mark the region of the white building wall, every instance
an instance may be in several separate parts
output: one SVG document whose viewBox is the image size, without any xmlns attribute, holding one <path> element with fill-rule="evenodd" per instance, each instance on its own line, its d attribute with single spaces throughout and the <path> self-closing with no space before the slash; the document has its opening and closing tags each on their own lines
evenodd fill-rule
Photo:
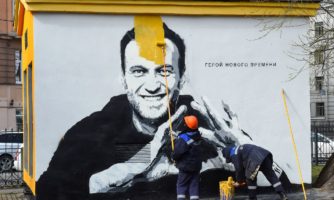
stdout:
<svg viewBox="0 0 334 200">
<path fill-rule="evenodd" d="M 309 72 L 305 70 L 293 80 L 289 80 L 290 75 L 308 63 L 298 61 L 288 56 L 287 52 L 300 52 L 299 48 L 293 46 L 298 37 L 306 32 L 308 20 L 304 18 L 286 18 L 287 26 L 272 31 L 265 37 L 259 39 L 262 34 L 263 20 L 256 18 L 234 17 L 162 17 L 165 23 L 185 40 L 186 48 L 186 84 L 180 93 L 191 94 L 197 99 L 204 95 L 211 101 L 214 108 L 220 113 L 222 99 L 237 114 L 240 127 L 252 136 L 254 143 L 269 149 L 273 154 L 276 162 L 283 168 L 292 183 L 300 183 L 292 145 L 290 140 L 288 123 L 285 116 L 281 90 L 285 90 L 293 128 L 300 158 L 303 175 L 305 183 L 311 183 L 310 133 L 309 86 Z M 109 98 L 125 92 L 121 84 L 120 56 L 119 42 L 124 33 L 133 27 L 133 16 L 57 14 L 34 13 L 35 92 L 36 146 L 36 179 L 47 169 L 50 160 L 59 142 L 69 128 L 81 119 L 102 108 Z M 251 63 L 259 62 L 275 63 L 275 66 L 257 67 L 251 67 Z M 249 67 L 226 67 L 224 63 L 247 63 Z M 210 67 L 205 63 L 219 63 L 223 63 L 224 67 Z M 267 18 L 269 23 L 276 23 L 275 18 Z"/>
</svg>

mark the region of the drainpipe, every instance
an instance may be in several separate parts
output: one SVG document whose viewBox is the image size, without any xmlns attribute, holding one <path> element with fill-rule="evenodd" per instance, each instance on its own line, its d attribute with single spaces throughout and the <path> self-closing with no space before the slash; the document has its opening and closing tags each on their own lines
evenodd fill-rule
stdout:
<svg viewBox="0 0 334 200">
<path fill-rule="evenodd" d="M 329 94 L 328 96 L 329 88 L 329 77 L 328 73 L 329 74 L 327 70 L 326 75 L 326 116 L 325 114 L 326 118 L 326 121 L 329 121 L 329 117 L 328 119 L 329 115 L 328 113 L 329 109 Z"/>
</svg>

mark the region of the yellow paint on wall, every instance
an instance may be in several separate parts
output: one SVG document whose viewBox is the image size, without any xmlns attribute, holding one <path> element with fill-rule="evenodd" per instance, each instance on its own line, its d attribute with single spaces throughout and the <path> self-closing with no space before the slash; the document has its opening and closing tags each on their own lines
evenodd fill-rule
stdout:
<svg viewBox="0 0 334 200">
<path fill-rule="evenodd" d="M 163 65 L 164 59 L 163 53 L 161 47 L 157 47 L 157 42 L 165 41 L 164 40 L 164 34 L 162 18 L 159 16 L 135 16 L 134 21 L 135 39 L 139 48 L 140 56 L 154 62 L 159 65 Z"/>
<path fill-rule="evenodd" d="M 18 18 L 18 12 L 20 3 L 19 0 L 14 0 L 14 30 L 17 30 L 17 24 L 18 26 L 17 22 L 19 21 Z"/>
<path fill-rule="evenodd" d="M 18 13 L 17 18 L 14 18 L 18 20 L 16 21 L 15 21 L 17 25 L 14 27 L 18 35 L 18 36 L 22 36 L 23 26 L 24 16 L 25 10 L 24 6 L 20 3 L 18 7 Z"/>
<path fill-rule="evenodd" d="M 65 3 L 45 4 L 39 3 L 33 4 L 29 4 L 29 8 L 31 11 L 44 12 L 64 12 L 87 13 L 100 13 L 123 14 L 144 14 L 167 15 L 194 15 L 199 16 L 203 15 L 218 16 L 315 16 L 319 3 L 305 3 L 304 5 L 300 3 L 277 3 L 273 6 L 265 2 L 249 4 L 251 2 L 237 2 L 231 5 L 226 2 L 222 2 L 221 4 L 217 5 L 210 4 L 202 6 L 200 4 L 196 5 L 183 5 L 177 4 L 173 5 L 155 4 L 148 5 L 140 4 L 90 4 L 86 3 L 82 4 L 72 3 Z"/>
<path fill-rule="evenodd" d="M 34 109 L 34 90 L 35 86 L 34 79 L 34 61 L 33 63 L 34 55 L 34 51 L 33 28 L 33 14 L 29 11 L 24 11 L 24 20 L 22 24 L 23 28 L 22 29 L 22 70 L 27 72 L 30 62 L 32 65 L 32 89 L 31 93 L 32 97 L 32 106 Z M 28 161 L 32 159 L 33 164 L 32 169 L 29 169 L 29 162 L 28 165 L 28 169 L 23 169 L 23 180 L 28 186 L 31 190 L 35 196 L 35 188 L 36 166 L 36 148 L 34 144 L 36 140 L 35 127 L 35 123 L 34 121 L 35 117 L 35 113 L 33 109 L 28 106 L 23 109 L 27 109 L 27 121 L 30 122 L 32 120 L 32 123 L 28 123 L 28 127 L 27 130 L 24 130 L 25 137 L 29 138 L 29 134 L 33 134 L 33 141 L 28 140 L 25 146 L 25 150 L 29 150 L 32 144 L 33 153 L 32 151 L 33 158 L 29 158 L 30 152 L 27 153 L 28 157 Z M 26 96 L 23 96 L 26 102 L 29 98 L 29 92 L 27 92 Z M 28 81 L 26 77 L 26 82 L 23 82 L 23 88 L 27 87 Z M 29 125 L 31 124 L 33 125 L 32 129 L 32 133 L 29 132 Z M 29 113 L 32 112 L 33 119 L 32 119 L 29 119 Z M 32 170 L 32 175 L 33 176 L 29 175 L 29 170 Z M 27 104 L 22 105 L 29 105 L 28 101 Z M 25 159 L 23 157 L 23 162 Z M 27 73 L 22 73 L 25 74 Z"/>
<path fill-rule="evenodd" d="M 23 170 L 23 178 L 24 182 L 25 182 L 32 192 L 35 197 L 36 195 L 35 180 L 33 177 L 29 176 L 29 173 L 25 170 Z"/>
<path fill-rule="evenodd" d="M 30 62 L 32 61 L 33 57 L 33 14 L 30 12 L 25 10 L 24 15 L 22 39 L 22 43 L 21 41 L 22 47 L 22 69 L 25 70 L 26 70 Z M 28 42 L 28 44 L 25 43 Z M 27 35 L 27 39 L 26 37 Z M 27 49 L 26 47 L 27 45 Z"/>
</svg>

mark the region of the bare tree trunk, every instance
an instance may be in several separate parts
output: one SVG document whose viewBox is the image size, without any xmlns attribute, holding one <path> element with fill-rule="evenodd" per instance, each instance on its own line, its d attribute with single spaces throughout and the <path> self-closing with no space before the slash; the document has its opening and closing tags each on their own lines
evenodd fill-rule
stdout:
<svg viewBox="0 0 334 200">
<path fill-rule="evenodd" d="M 334 189 L 334 175 L 332 175 L 330 179 L 323 185 L 322 189 L 329 191 L 333 191 Z"/>
<path fill-rule="evenodd" d="M 319 187 L 319 188 L 323 186 L 327 188 L 328 187 L 334 189 L 334 154 L 331 155 L 331 156 L 324 167 L 320 173 L 318 178 L 314 184 L 314 187 Z"/>
</svg>

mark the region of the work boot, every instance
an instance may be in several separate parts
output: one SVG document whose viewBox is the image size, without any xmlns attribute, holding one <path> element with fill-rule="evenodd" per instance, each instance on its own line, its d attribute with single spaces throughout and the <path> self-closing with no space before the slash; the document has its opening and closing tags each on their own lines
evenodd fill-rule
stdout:
<svg viewBox="0 0 334 200">
<path fill-rule="evenodd" d="M 288 199 L 287 195 L 283 192 L 280 192 L 278 193 L 281 199 L 282 200 L 288 200 Z"/>
</svg>

